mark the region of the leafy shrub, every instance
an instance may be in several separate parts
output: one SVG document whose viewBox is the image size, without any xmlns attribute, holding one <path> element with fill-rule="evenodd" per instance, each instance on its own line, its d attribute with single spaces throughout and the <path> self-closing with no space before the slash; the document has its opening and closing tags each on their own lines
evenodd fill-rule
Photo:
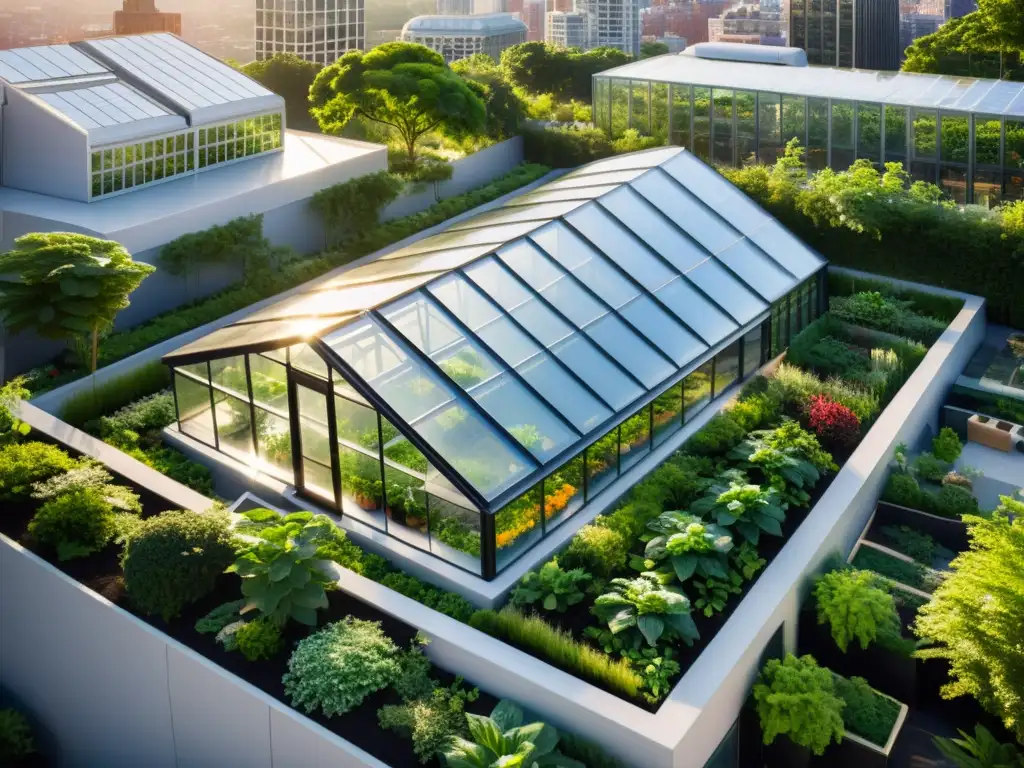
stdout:
<svg viewBox="0 0 1024 768">
<path fill-rule="evenodd" d="M 568 768 L 582 768 L 556 751 L 560 736 L 552 726 L 538 722 L 523 725 L 524 715 L 521 709 L 511 701 L 501 700 L 488 717 L 470 714 L 465 715 L 471 739 L 455 737 L 452 744 L 445 752 L 445 764 L 451 768 L 475 768 L 479 766 L 514 766 L 517 762 L 521 765 L 530 764 L 523 761 L 531 761 L 532 765 L 561 766 Z"/>
<path fill-rule="evenodd" d="M 952 464 L 960 456 L 963 446 L 956 432 L 952 429 L 948 427 L 943 427 L 935 438 L 933 438 L 932 445 L 934 455 L 941 460 Z"/>
<path fill-rule="evenodd" d="M 825 336 L 811 343 L 801 343 L 801 333 L 791 344 L 787 352 L 786 358 L 789 362 L 811 370 L 820 376 L 833 376 L 848 377 L 853 374 L 866 372 L 869 368 L 870 361 L 863 352 L 859 352 L 846 343 L 832 336 Z M 815 322 L 820 322 L 828 318 L 827 315 Z"/>
<path fill-rule="evenodd" d="M 30 725 L 24 715 L 12 708 L 0 708 L 0 760 L 13 761 L 21 760 L 36 752 Z"/>
<path fill-rule="evenodd" d="M 498 612 L 486 610 L 476 611 L 469 624 L 474 628 L 536 654 L 556 666 L 597 685 L 606 687 L 616 693 L 631 698 L 639 697 L 643 682 L 625 659 L 613 659 L 587 644 L 576 641 L 569 632 L 557 629 L 538 616 L 526 616 L 513 607 L 507 606 Z"/>
<path fill-rule="evenodd" d="M 560 561 L 566 568 L 579 568 L 602 577 L 609 577 L 625 564 L 629 548 L 629 544 L 622 535 L 615 531 L 597 524 L 590 524 L 582 527 L 575 535 L 560 557 Z"/>
<path fill-rule="evenodd" d="M 940 545 L 929 535 L 905 525 L 898 526 L 884 526 L 879 529 L 879 535 L 885 545 L 910 557 L 921 564 L 930 565 L 937 556 L 952 559 L 953 553 Z"/>
<path fill-rule="evenodd" d="M 532 605 L 540 601 L 543 610 L 564 613 L 570 605 L 575 605 L 584 599 L 584 593 L 581 588 L 591 579 L 590 574 L 579 568 L 566 571 L 560 567 L 557 558 L 553 558 L 536 571 L 526 573 L 511 594 L 511 603 L 518 606 Z"/>
<path fill-rule="evenodd" d="M 278 622 L 265 618 L 261 618 L 244 623 L 235 633 L 235 643 L 238 649 L 248 661 L 254 661 L 271 658 L 281 650 L 284 645 L 281 630 L 281 626 Z"/>
<path fill-rule="evenodd" d="M 879 585 L 877 576 L 867 571 L 843 569 L 824 574 L 817 580 L 814 591 L 819 624 L 828 624 L 837 646 L 845 653 L 851 641 L 857 640 L 863 650 L 883 635 L 900 635 L 900 620 L 892 596 Z"/>
<path fill-rule="evenodd" d="M 785 509 L 775 488 L 766 488 L 746 482 L 746 477 L 741 471 L 732 470 L 722 474 L 721 481 L 711 486 L 706 496 L 691 505 L 691 511 L 701 516 L 714 518 L 718 525 L 734 529 L 752 544 L 757 545 L 762 531 L 770 535 L 782 536 L 781 524 L 785 521 Z"/>
<path fill-rule="evenodd" d="M 926 480 L 936 483 L 940 483 L 950 469 L 950 464 L 945 461 L 940 459 L 931 453 L 925 452 L 914 459 L 912 467 L 914 472 L 920 477 Z"/>
<path fill-rule="evenodd" d="M 99 432 L 101 436 L 113 435 L 127 430 L 142 433 L 153 430 L 160 430 L 174 423 L 177 419 L 173 392 L 166 390 L 134 401 L 118 410 L 110 416 L 104 416 L 99 421 Z"/>
<path fill-rule="evenodd" d="M 28 525 L 28 532 L 39 542 L 55 550 L 60 561 L 86 556 L 102 549 L 115 535 L 115 512 L 100 490 L 88 489 L 73 492 L 54 498 L 41 506 Z"/>
<path fill-rule="evenodd" d="M 909 474 L 894 472 L 888 479 L 881 498 L 887 502 L 898 505 L 929 512 L 934 511 L 935 507 L 934 497 L 929 493 L 921 489 L 916 478 Z"/>
<path fill-rule="evenodd" d="M 34 485 L 78 466 L 78 462 L 61 449 L 55 446 L 38 442 L 11 443 L 0 450 L 0 500 L 9 501 L 21 501 L 29 498 Z"/>
<path fill-rule="evenodd" d="M 170 375 L 168 367 L 157 360 L 83 390 L 68 398 L 61 407 L 60 416 L 62 420 L 75 426 L 82 427 L 106 414 L 111 413 L 143 397 L 166 388 L 170 385 Z M 173 399 L 172 398 L 170 423 L 174 421 Z"/>
<path fill-rule="evenodd" d="M 647 522 L 665 509 L 685 509 L 702 494 L 708 483 L 702 475 L 714 472 L 711 459 L 694 457 L 676 453 L 633 487 L 629 495 L 628 509 L 622 508 L 602 517 L 605 526 L 619 531 L 629 540 L 641 535 Z M 615 522 L 610 522 L 609 518 L 616 518 Z"/>
<path fill-rule="evenodd" d="M 857 444 L 860 434 L 860 420 L 849 408 L 823 395 L 815 395 L 810 400 L 808 411 L 808 424 L 825 446 L 831 450 L 849 451 Z"/>
<path fill-rule="evenodd" d="M 776 395 L 767 391 L 760 391 L 742 395 L 729 409 L 730 416 L 747 432 L 767 426 L 777 420 L 782 411 L 782 402 Z M 759 377 L 753 381 L 766 382 L 765 377 Z"/>
<path fill-rule="evenodd" d="M 123 565 L 126 590 L 133 603 L 146 615 L 160 615 L 166 622 L 177 616 L 183 607 L 202 598 L 213 589 L 217 578 L 235 560 L 235 548 L 226 515 L 215 513 L 174 512 L 166 512 L 143 521 L 137 533 L 130 538 L 124 551 Z"/>
<path fill-rule="evenodd" d="M 623 542 L 630 542 L 641 536 L 649 522 L 660 514 L 664 504 L 642 499 L 665 498 L 668 490 L 663 486 L 657 489 L 652 486 L 645 485 L 644 490 L 632 493 L 629 501 L 611 512 L 595 518 L 593 525 L 613 531 L 623 538 Z M 681 489 L 687 496 L 689 489 Z"/>
<path fill-rule="evenodd" d="M 823 450 L 816 436 L 804 430 L 794 421 L 786 420 L 774 430 L 761 430 L 753 432 L 736 448 L 728 454 L 728 458 L 739 460 L 742 469 L 756 468 L 760 470 L 785 502 L 792 506 L 807 506 L 810 501 L 809 491 L 817 485 L 823 472 L 838 469 L 829 452 Z"/>
<path fill-rule="evenodd" d="M 963 308 L 964 301 L 958 297 L 924 292 L 896 285 L 884 279 L 865 278 L 859 275 L 845 274 L 829 269 L 828 274 L 829 297 L 844 297 L 860 292 L 874 291 L 886 296 L 910 302 L 914 311 L 920 315 L 932 317 L 950 323 Z"/>
<path fill-rule="evenodd" d="M 862 424 L 870 423 L 880 411 L 880 404 L 877 396 L 852 386 L 838 379 L 829 379 L 823 382 L 816 375 L 783 362 L 768 381 L 768 393 L 778 397 L 789 414 L 803 416 L 807 401 L 814 395 L 823 395 L 849 408 L 858 418 Z"/>
<path fill-rule="evenodd" d="M 807 748 L 820 756 L 831 743 L 841 741 L 844 729 L 843 717 L 844 701 L 836 695 L 834 677 L 829 670 L 819 667 L 811 656 L 796 657 L 790 654 L 783 660 L 772 659 L 766 663 L 752 691 L 760 721 L 764 743 L 771 744 L 780 735 L 785 735 L 794 743 Z"/>
<path fill-rule="evenodd" d="M 1019 651 L 1024 645 L 1024 502 L 1005 495 L 990 519 L 971 517 L 967 518 L 970 549 L 959 554 L 951 563 L 952 573 L 936 589 L 932 601 L 920 609 L 915 626 L 918 636 L 930 641 L 930 646 L 917 653 L 921 658 L 945 658 L 951 667 L 950 681 L 942 689 L 943 698 L 973 695 L 987 712 L 1000 718 L 1019 742 L 1024 742 L 1024 655 Z"/>
<path fill-rule="evenodd" d="M 697 455 L 710 456 L 717 456 L 725 453 L 740 443 L 746 435 L 746 431 L 731 415 L 729 411 L 723 411 L 714 416 L 685 443 L 684 450 Z"/>
<path fill-rule="evenodd" d="M 247 602 L 243 599 L 222 604 L 212 610 L 205 616 L 196 622 L 195 629 L 201 634 L 216 634 L 229 625 L 241 619 L 241 611 Z"/>
<path fill-rule="evenodd" d="M 613 578 L 609 585 L 611 590 L 597 598 L 592 609 L 593 613 L 608 624 L 609 631 L 629 642 L 633 648 L 638 648 L 643 640 L 650 646 L 655 647 L 660 639 L 680 639 L 688 645 L 699 639 L 699 634 L 691 616 L 690 600 L 679 591 L 666 588 L 656 579 L 646 575 L 633 579 Z"/>
<path fill-rule="evenodd" d="M 522 132 L 524 144 L 524 156 L 529 162 L 538 163 L 555 168 L 571 168 L 613 155 L 615 151 L 604 132 L 598 129 L 578 130 L 571 128 L 525 128 Z"/>
<path fill-rule="evenodd" d="M 961 739 L 953 739 L 935 736 L 932 741 L 945 758 L 951 762 L 955 768 L 1024 768 L 1024 755 L 1012 744 L 1001 744 L 984 726 L 976 725 L 973 737 L 958 728 Z"/>
<path fill-rule="evenodd" d="M 640 151 L 662 145 L 665 142 L 657 137 L 641 135 L 637 129 L 630 128 L 625 130 L 620 137 L 612 141 L 612 148 L 616 154 L 635 152 Z"/>
<path fill-rule="evenodd" d="M 349 616 L 322 629 L 299 642 L 288 663 L 288 670 L 281 680 L 294 708 L 302 708 L 307 714 L 319 710 L 327 717 L 344 714 L 359 706 L 367 696 L 393 683 L 401 671 L 398 646 L 383 633 L 379 622 L 364 621 Z"/>
<path fill-rule="evenodd" d="M 45 502 L 70 494 L 86 491 L 96 491 L 116 511 L 136 514 L 141 513 L 140 497 L 128 487 L 110 484 L 112 477 L 101 465 L 84 459 L 78 466 L 62 474 L 54 476 L 45 481 L 33 484 L 32 498 Z"/>
<path fill-rule="evenodd" d="M 914 562 L 908 562 L 871 547 L 863 546 L 858 551 L 852 562 L 854 567 L 872 571 L 901 583 L 931 593 L 942 581 L 945 575 L 920 563 Z"/>
<path fill-rule="evenodd" d="M 476 689 L 464 691 L 458 681 L 449 688 L 437 687 L 425 697 L 413 700 L 401 705 L 391 705 L 383 707 L 378 711 L 378 720 L 382 729 L 391 730 L 407 735 L 412 739 L 414 752 L 421 763 L 427 763 L 436 756 L 444 753 L 451 746 L 455 736 L 465 736 L 469 734 L 464 713 L 466 703 L 476 700 L 478 693 Z"/>
<path fill-rule="evenodd" d="M 656 534 L 647 542 L 642 558 L 634 557 L 633 567 L 641 571 L 651 571 L 662 562 L 667 566 L 666 573 L 683 584 L 695 575 L 701 578 L 727 578 L 728 554 L 734 547 L 732 536 L 729 531 L 715 524 L 705 522 L 696 516 L 676 511 L 668 511 L 649 523 L 648 527 Z"/>
<path fill-rule="evenodd" d="M 398 571 L 394 571 L 383 576 L 379 581 L 382 585 L 390 588 L 435 610 L 459 621 L 468 623 L 475 610 L 474 606 L 461 596 L 432 586 L 410 575 Z"/>
<path fill-rule="evenodd" d="M 958 485 L 947 485 L 942 486 L 935 499 L 935 512 L 940 515 L 955 519 L 959 519 L 966 515 L 977 515 L 979 511 L 979 504 L 971 491 Z"/>
<path fill-rule="evenodd" d="M 911 302 L 885 296 L 877 292 L 867 291 L 844 297 L 831 297 L 830 302 L 830 311 L 838 317 L 851 323 L 909 338 L 928 345 L 933 344 L 945 330 L 948 322 L 918 314 L 911 309 Z"/>
<path fill-rule="evenodd" d="M 836 694 L 846 703 L 842 715 L 846 730 L 884 748 L 895 725 L 901 706 L 894 700 L 873 690 L 862 677 L 843 678 L 837 675 L 835 685 Z"/>
</svg>

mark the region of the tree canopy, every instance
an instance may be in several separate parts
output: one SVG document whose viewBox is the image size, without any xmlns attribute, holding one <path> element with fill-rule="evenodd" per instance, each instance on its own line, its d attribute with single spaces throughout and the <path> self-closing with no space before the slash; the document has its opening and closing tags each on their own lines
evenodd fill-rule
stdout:
<svg viewBox="0 0 1024 768">
<path fill-rule="evenodd" d="M 488 54 L 478 53 L 466 58 L 453 62 L 451 66 L 452 71 L 464 78 L 483 101 L 486 109 L 486 132 L 489 137 L 496 140 L 506 139 L 518 133 L 520 123 L 524 116 L 524 105 L 512 86 L 504 78 L 496 62 Z"/>
<path fill-rule="evenodd" d="M 1021 54 L 1024 49 L 1024 0 L 979 0 L 977 10 L 960 18 L 950 20 L 934 33 L 917 39 L 906 51 L 906 58 L 902 67 L 904 71 L 1024 80 L 1024 69 L 1021 65 Z"/>
<path fill-rule="evenodd" d="M 310 92 L 313 115 L 326 133 L 338 133 L 357 115 L 387 126 L 398 132 L 411 161 L 415 162 L 417 140 L 435 129 L 456 135 L 483 130 L 486 116 L 484 103 L 477 91 L 447 67 L 439 54 L 421 45 L 397 42 L 380 45 L 368 52 L 351 51 L 318 73 Z"/>
<path fill-rule="evenodd" d="M 319 64 L 307 61 L 291 53 L 279 53 L 268 59 L 255 61 L 240 67 L 240 71 L 284 98 L 286 105 L 287 126 L 303 130 L 317 129 L 316 121 L 310 116 L 309 90 L 322 66 Z"/>
<path fill-rule="evenodd" d="M 651 41 L 641 43 L 640 56 L 638 57 L 642 59 L 666 54 L 670 53 L 668 45 L 662 42 Z"/>
<path fill-rule="evenodd" d="M 501 72 L 510 83 L 531 93 L 551 93 L 560 101 L 578 100 L 588 102 L 592 101 L 592 76 L 597 73 L 629 62 L 632 58 L 618 49 L 603 47 L 584 52 L 574 48 L 558 48 L 542 42 L 532 41 L 511 46 L 502 52 L 500 66 Z"/>
<path fill-rule="evenodd" d="M 8 329 L 15 332 L 31 330 L 46 338 L 67 341 L 89 338 L 91 342 L 91 369 L 95 372 L 99 334 L 111 328 L 118 312 L 129 306 L 128 296 L 155 269 L 150 265 L 133 261 L 129 253 L 118 243 L 73 233 L 38 233 L 23 236 L 15 240 L 15 249 L 0 255 L 0 316 Z"/>
</svg>

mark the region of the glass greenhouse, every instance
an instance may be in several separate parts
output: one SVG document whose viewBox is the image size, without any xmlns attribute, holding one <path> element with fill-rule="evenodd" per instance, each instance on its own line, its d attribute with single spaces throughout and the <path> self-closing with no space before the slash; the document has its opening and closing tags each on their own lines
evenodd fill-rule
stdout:
<svg viewBox="0 0 1024 768">
<path fill-rule="evenodd" d="M 333 277 L 195 341 L 163 358 L 172 367 L 180 432 L 285 482 L 312 500 L 488 580 L 575 513 L 732 385 L 750 375 L 825 306 L 824 261 L 714 171 L 683 149 L 669 147 L 598 161 L 425 239 Z"/>
<path fill-rule="evenodd" d="M 1003 200 L 1024 199 L 1024 83 L 933 75 L 808 67 L 781 67 L 769 64 L 714 60 L 682 54 L 645 59 L 594 75 L 594 113 L 596 125 L 616 137 L 629 128 L 691 150 L 700 158 L 735 167 L 753 159 L 773 164 L 791 138 L 798 138 L 806 150 L 808 168 L 844 170 L 857 158 L 867 158 L 876 164 L 901 161 L 913 179 L 939 184 L 954 201 L 994 206 Z"/>
</svg>

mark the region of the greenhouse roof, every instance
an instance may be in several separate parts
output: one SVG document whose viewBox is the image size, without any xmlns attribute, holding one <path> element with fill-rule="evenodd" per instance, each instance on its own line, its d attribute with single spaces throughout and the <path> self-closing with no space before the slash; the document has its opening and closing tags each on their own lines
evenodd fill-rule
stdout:
<svg viewBox="0 0 1024 768">
<path fill-rule="evenodd" d="M 634 79 L 670 83 L 690 84 L 715 88 L 748 90 L 925 108 L 1024 117 L 1024 83 L 997 80 L 902 72 L 888 72 L 820 67 L 781 67 L 770 64 L 715 60 L 680 54 L 670 54 L 641 60 L 599 73 L 598 78 Z"/>
<path fill-rule="evenodd" d="M 163 358 L 171 366 L 264 351 L 307 341 L 366 398 L 420 447 L 463 476 L 453 483 L 483 508 L 497 508 L 512 494 L 535 481 L 656 395 L 711 351 L 763 316 L 772 302 L 818 271 L 825 262 L 736 188 L 689 152 L 672 146 L 594 162 L 489 211 L 455 223 L 442 232 L 330 278 L 184 346 Z M 472 425 L 481 438 L 472 445 L 445 439 L 448 424 Z M 491 471 L 471 475 L 461 468 L 489 461 Z"/>
</svg>

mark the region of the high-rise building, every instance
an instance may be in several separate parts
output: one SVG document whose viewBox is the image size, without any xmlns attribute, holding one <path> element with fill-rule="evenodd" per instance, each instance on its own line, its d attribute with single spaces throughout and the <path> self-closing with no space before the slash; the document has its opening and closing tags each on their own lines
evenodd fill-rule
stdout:
<svg viewBox="0 0 1024 768">
<path fill-rule="evenodd" d="M 587 15 L 587 29 L 588 41 L 585 48 L 612 47 L 632 55 L 639 55 L 640 47 L 640 25 L 639 0 L 576 0 L 576 10 Z"/>
<path fill-rule="evenodd" d="M 406 42 L 419 43 L 440 53 L 448 63 L 479 53 L 485 53 L 496 61 L 500 60 L 501 53 L 505 48 L 527 41 L 527 25 L 511 13 L 464 16 L 418 16 L 411 19 L 404 25 L 400 39 Z"/>
<path fill-rule="evenodd" d="M 903 53 L 916 39 L 934 33 L 947 19 L 946 13 L 949 0 L 900 0 L 900 49 Z"/>
<path fill-rule="evenodd" d="M 333 62 L 347 51 L 363 49 L 365 41 L 364 8 L 366 0 L 256 0 L 255 56 L 257 60 L 267 59 L 278 53 L 292 53 L 304 59 L 325 65 Z"/>
<path fill-rule="evenodd" d="M 114 11 L 114 21 L 113 30 L 115 35 L 141 34 L 159 32 L 169 32 L 177 35 L 181 35 L 181 13 L 161 13 L 156 6 L 154 0 L 123 0 L 122 10 Z"/>
<path fill-rule="evenodd" d="M 586 15 L 580 12 L 551 11 L 547 15 L 546 41 L 557 47 L 585 47 L 587 38 Z"/>
<path fill-rule="evenodd" d="M 656 4 L 642 13 L 641 18 L 643 39 L 660 40 L 668 36 L 677 36 L 686 40 L 688 45 L 708 41 L 708 20 L 723 13 L 732 3 L 727 0 L 708 0 L 704 2 L 679 2 L 673 1 Z"/>
<path fill-rule="evenodd" d="M 946 0 L 945 5 L 945 17 L 948 19 L 955 18 L 959 18 L 978 9 L 977 0 Z"/>
<path fill-rule="evenodd" d="M 708 19 L 708 42 L 732 42 L 783 46 L 787 45 L 787 20 L 783 18 L 780 0 L 766 0 L 766 2 L 749 4 L 742 3 L 725 11 L 719 16 Z"/>
<path fill-rule="evenodd" d="M 527 41 L 544 41 L 545 35 L 546 0 L 524 0 L 520 17 L 527 26 Z"/>
<path fill-rule="evenodd" d="M 790 0 L 789 45 L 805 49 L 809 64 L 849 68 L 888 70 L 899 70 L 901 55 L 899 32 L 899 0 Z"/>
<path fill-rule="evenodd" d="M 470 15 L 474 13 L 474 0 L 437 0 L 436 5 L 436 13 L 439 15 Z"/>
</svg>

